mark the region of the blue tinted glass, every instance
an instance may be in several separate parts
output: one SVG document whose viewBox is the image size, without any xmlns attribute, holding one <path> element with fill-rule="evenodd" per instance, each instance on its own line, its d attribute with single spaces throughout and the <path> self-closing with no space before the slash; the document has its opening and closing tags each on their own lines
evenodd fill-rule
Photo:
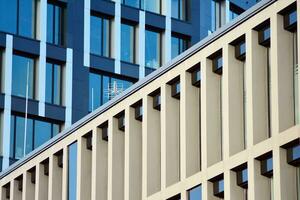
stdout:
<svg viewBox="0 0 300 200">
<path fill-rule="evenodd" d="M 101 55 L 102 38 L 101 34 L 102 26 L 102 19 L 98 17 L 92 16 L 91 15 L 91 19 L 90 24 L 91 22 L 90 29 L 90 50 L 92 54 Z"/>
<path fill-rule="evenodd" d="M 34 148 L 36 148 L 43 144 L 51 138 L 51 125 L 50 123 L 36 120 L 35 122 L 34 133 L 35 131 L 34 142 Z"/>
<path fill-rule="evenodd" d="M 34 68 L 34 60 L 30 58 L 22 57 L 24 56 L 13 55 L 12 77 L 12 94 L 16 96 L 25 97 L 26 97 L 26 86 L 28 83 L 28 98 L 33 98 L 34 88 L 34 82 L 33 78 Z"/>
<path fill-rule="evenodd" d="M 53 81 L 52 76 L 53 68 L 53 64 L 51 63 L 46 63 L 46 96 L 45 98 L 46 102 L 51 103 L 52 103 L 52 97 Z"/>
<path fill-rule="evenodd" d="M 297 11 L 293 11 L 293 12 L 289 14 L 289 24 L 292 24 L 297 22 Z"/>
<path fill-rule="evenodd" d="M 62 37 L 61 39 L 61 21 L 62 17 L 61 8 L 57 6 L 55 6 L 54 19 L 54 44 L 62 44 L 61 41 Z"/>
<path fill-rule="evenodd" d="M 293 154 L 292 152 L 293 160 L 295 160 L 300 158 L 300 145 L 293 147 L 292 150 Z"/>
<path fill-rule="evenodd" d="M 242 170 L 242 182 L 247 182 L 248 180 L 248 173 L 247 169 L 243 169 L 245 170 Z"/>
<path fill-rule="evenodd" d="M 269 171 L 273 170 L 273 161 L 272 156 L 270 159 L 269 157 L 266 161 L 266 165 L 267 171 Z"/>
<path fill-rule="evenodd" d="M 35 30 L 35 0 L 19 0 L 19 35 L 21 35 L 27 37 L 34 38 Z"/>
<path fill-rule="evenodd" d="M 55 43 L 53 41 L 54 35 L 53 37 L 54 33 L 54 28 L 53 24 L 54 18 L 54 6 L 51 4 L 47 4 L 47 42 L 51 43 Z"/>
<path fill-rule="evenodd" d="M 105 19 L 103 19 L 103 44 L 102 51 L 103 51 L 102 55 L 108 57 L 109 57 L 110 45 L 109 46 L 110 42 L 109 43 L 110 39 L 109 31 L 110 29 L 109 24 L 109 20 Z"/>
<path fill-rule="evenodd" d="M 52 129 L 53 127 L 52 133 L 53 137 L 57 135 L 58 134 L 60 130 L 60 126 L 56 124 L 52 124 Z"/>
<path fill-rule="evenodd" d="M 22 158 L 24 155 L 24 142 L 25 136 L 24 138 L 25 128 L 25 119 L 22 117 L 16 117 L 15 122 L 16 123 L 15 126 L 15 158 L 18 159 Z"/>
<path fill-rule="evenodd" d="M 25 155 L 26 155 L 32 151 L 33 149 L 33 120 L 31 119 L 27 119 L 26 135 L 26 142 Z"/>
<path fill-rule="evenodd" d="M 266 28 L 263 32 L 264 40 L 266 40 L 270 38 L 270 27 Z"/>
<path fill-rule="evenodd" d="M 201 185 L 200 185 L 196 187 L 190 190 L 189 189 L 189 193 L 188 197 L 189 195 L 189 200 L 201 200 L 202 198 L 202 190 Z"/>
<path fill-rule="evenodd" d="M 179 53 L 179 39 L 175 37 L 172 37 L 171 42 L 171 56 L 172 58 L 176 57 Z"/>
<path fill-rule="evenodd" d="M 12 33 L 16 33 L 17 31 L 17 0 L 1 0 L 0 3 L 0 30 L 6 32 Z"/>
<path fill-rule="evenodd" d="M 200 70 L 196 72 L 196 79 L 198 82 L 201 78 L 201 75 Z"/>
<path fill-rule="evenodd" d="M 14 158 L 14 151 L 15 141 L 14 143 L 15 135 L 15 118 L 12 114 L 11 118 L 10 127 L 10 157 L 13 158 Z"/>
<path fill-rule="evenodd" d="M 218 69 L 222 67 L 223 65 L 223 61 L 222 57 L 218 57 L 220 58 L 217 58 L 217 67 Z"/>
<path fill-rule="evenodd" d="M 160 66 L 160 33 L 154 32 L 147 30 L 146 29 L 145 42 L 146 40 L 145 45 L 146 49 L 145 50 L 145 66 L 147 67 L 156 69 L 157 68 Z"/>
<path fill-rule="evenodd" d="M 239 48 L 240 50 L 240 54 L 244 54 L 246 51 L 246 45 L 244 41 L 243 43 L 241 43 L 239 47 L 241 48 Z"/>
<path fill-rule="evenodd" d="M 140 7 L 139 2 L 139 0 L 123 0 L 123 4 L 137 8 L 139 8 Z"/>
<path fill-rule="evenodd" d="M 54 64 L 53 77 L 53 104 L 60 105 L 61 95 L 61 65 Z"/>
<path fill-rule="evenodd" d="M 103 99 L 102 103 L 104 104 L 105 103 L 108 101 L 109 101 L 108 90 L 109 90 L 109 86 L 110 78 L 106 76 L 103 76 L 103 89 L 102 93 L 103 93 L 102 97 Z"/>
<path fill-rule="evenodd" d="M 91 73 L 89 75 L 89 111 L 92 111 L 99 107 L 101 104 L 101 76 L 97 74 Z"/>
<path fill-rule="evenodd" d="M 133 63 L 134 61 L 134 27 L 126 24 L 122 24 L 121 27 L 121 60 L 124 61 Z"/>
<path fill-rule="evenodd" d="M 68 159 L 68 200 L 76 200 L 76 196 L 77 178 L 77 143 L 74 143 L 69 146 Z"/>
<path fill-rule="evenodd" d="M 224 190 L 224 180 L 223 179 L 218 182 L 218 186 L 219 192 L 223 192 Z"/>
<path fill-rule="evenodd" d="M 180 0 L 172 0 L 171 4 L 172 2 L 171 7 L 172 7 L 171 10 L 172 13 L 171 14 L 172 17 L 178 19 L 179 17 L 179 2 L 178 1 Z"/>
<path fill-rule="evenodd" d="M 176 93 L 180 93 L 180 83 L 176 83 Z"/>
<path fill-rule="evenodd" d="M 160 13 L 160 0 L 144 0 L 144 9 L 148 11 L 156 13 Z"/>
</svg>

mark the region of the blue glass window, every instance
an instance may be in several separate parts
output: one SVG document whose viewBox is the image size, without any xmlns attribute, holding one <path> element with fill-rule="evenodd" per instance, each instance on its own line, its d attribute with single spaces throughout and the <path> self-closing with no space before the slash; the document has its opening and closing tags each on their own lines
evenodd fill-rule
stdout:
<svg viewBox="0 0 300 200">
<path fill-rule="evenodd" d="M 121 28 L 121 60 L 127 62 L 134 63 L 135 61 L 135 47 L 134 49 L 135 43 L 135 27 L 131 25 L 125 24 L 122 23 Z"/>
<path fill-rule="evenodd" d="M 122 0 L 122 3 L 129 6 L 137 8 L 140 8 L 140 0 Z"/>
<path fill-rule="evenodd" d="M 108 57 L 110 56 L 110 22 L 108 19 L 100 17 L 95 16 L 91 16 L 90 38 L 90 49 L 91 53 L 96 55 Z"/>
<path fill-rule="evenodd" d="M 261 159 L 261 174 L 268 177 L 272 177 L 273 173 L 273 160 L 272 156 L 268 156 L 268 157 L 263 159 L 262 161 Z"/>
<path fill-rule="evenodd" d="M 46 68 L 46 102 L 49 103 L 57 105 L 60 105 L 61 103 L 61 91 L 62 75 L 61 77 L 62 72 L 61 65 L 48 62 L 47 61 Z"/>
<path fill-rule="evenodd" d="M 160 13 L 161 11 L 161 0 L 142 0 L 142 4 L 145 4 L 141 6 L 144 7 L 145 10 L 148 11 L 156 13 Z"/>
<path fill-rule="evenodd" d="M 172 52 L 171 54 L 172 58 L 173 58 L 180 54 L 186 50 L 188 49 L 189 45 L 189 41 L 186 39 L 181 38 L 173 36 L 172 37 L 172 45 L 171 50 L 172 48 L 171 52 Z"/>
<path fill-rule="evenodd" d="M 188 191 L 188 200 L 201 200 L 202 198 L 202 190 L 201 185 L 198 186 L 193 188 Z"/>
<path fill-rule="evenodd" d="M 48 3 L 47 6 L 47 42 L 52 44 L 59 45 L 64 45 L 64 39 L 65 41 L 64 34 L 65 21 L 64 18 L 64 9 L 62 6 L 50 3 Z"/>
<path fill-rule="evenodd" d="M 33 38 L 35 37 L 35 24 L 36 1 L 34 0 L 1 0 L 0 3 L 0 30 L 6 32 L 19 35 L 26 37 Z"/>
<path fill-rule="evenodd" d="M 68 200 L 76 200 L 77 198 L 76 194 L 77 180 L 77 142 L 75 142 L 68 147 Z"/>
<path fill-rule="evenodd" d="M 290 13 L 288 18 L 289 20 L 289 24 L 293 24 L 297 22 L 297 11 L 296 10 Z"/>
<path fill-rule="evenodd" d="M 300 145 L 298 145 L 292 148 L 292 156 L 293 160 L 299 159 L 300 157 Z"/>
<path fill-rule="evenodd" d="M 22 158 L 33 150 L 41 145 L 47 141 L 59 132 L 60 127 L 58 124 L 54 124 L 47 122 L 45 122 L 38 120 L 27 118 L 27 121 L 24 117 L 13 115 L 11 117 L 10 144 L 10 155 L 11 159 L 17 160 Z M 27 125 L 25 126 L 25 120 Z"/>
<path fill-rule="evenodd" d="M 171 10 L 172 14 L 172 17 L 178 19 L 183 20 L 187 20 L 187 15 L 186 10 L 187 12 L 187 7 L 186 0 L 172 0 L 172 9 L 171 7 L 172 11 Z"/>
<path fill-rule="evenodd" d="M 90 112 L 96 109 L 105 103 L 110 100 L 115 96 L 125 90 L 132 85 L 132 82 L 130 81 L 123 80 L 106 76 L 99 74 L 94 73 L 90 73 L 89 76 L 89 110 Z"/>
<path fill-rule="evenodd" d="M 145 39 L 145 62 L 145 66 L 151 68 L 156 69 L 160 67 L 161 63 L 161 34 L 157 32 L 149 31 L 151 30 L 146 30 Z"/>
<path fill-rule="evenodd" d="M 28 84 L 28 98 L 33 99 L 34 97 L 34 63 L 35 65 L 34 59 L 14 54 L 13 56 L 12 77 L 12 95 L 23 97 L 26 97 L 26 87 Z"/>
</svg>

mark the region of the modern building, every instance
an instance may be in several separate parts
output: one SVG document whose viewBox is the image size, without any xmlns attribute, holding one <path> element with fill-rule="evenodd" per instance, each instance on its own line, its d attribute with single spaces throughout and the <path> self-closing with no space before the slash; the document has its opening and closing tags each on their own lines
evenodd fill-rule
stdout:
<svg viewBox="0 0 300 200">
<path fill-rule="evenodd" d="M 0 0 L 0 34 L 1 84 L 0 107 L 1 112 L 0 169 L 5 168 L 89 113 L 119 94 L 139 79 L 147 75 L 176 56 L 243 11 L 255 3 L 254 0 L 249 1 L 174 0 L 124 0 L 120 1 L 96 0 Z"/>
<path fill-rule="evenodd" d="M 216 200 L 220 199 L 231 200 L 237 199 L 262 200 L 300 200 L 300 127 L 299 114 L 300 78 L 297 67 L 300 56 L 298 36 L 299 38 L 300 15 L 296 13 L 300 8 L 300 0 L 264 0 L 238 17 L 232 22 L 195 45 L 185 52 L 132 86 L 122 94 L 77 122 L 24 158 L 18 161 L 0 175 L 0 200 L 30 200 L 34 199 L 63 200 L 86 200 L 90 199 L 127 200 Z"/>
</svg>

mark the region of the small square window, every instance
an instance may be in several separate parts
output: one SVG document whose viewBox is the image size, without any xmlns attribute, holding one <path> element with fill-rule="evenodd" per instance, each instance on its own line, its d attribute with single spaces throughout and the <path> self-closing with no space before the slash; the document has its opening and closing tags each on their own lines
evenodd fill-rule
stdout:
<svg viewBox="0 0 300 200">
<path fill-rule="evenodd" d="M 245 41 L 243 41 L 241 42 L 235 46 L 235 55 L 238 60 L 245 61 L 246 55 L 246 46 Z"/>
<path fill-rule="evenodd" d="M 262 175 L 267 177 L 270 178 L 273 176 L 273 161 L 272 154 L 268 154 L 270 155 L 264 156 L 261 160 L 260 158 L 261 166 L 261 173 Z"/>
<path fill-rule="evenodd" d="M 92 131 L 89 132 L 85 135 L 84 136 L 86 139 L 86 147 L 88 150 L 92 150 Z"/>
<path fill-rule="evenodd" d="M 289 31 L 294 32 L 298 31 L 297 30 L 297 13 L 296 9 L 294 9 L 290 11 L 284 15 L 284 28 Z"/>
<path fill-rule="evenodd" d="M 213 192 L 214 190 L 214 196 L 221 198 L 224 198 L 224 180 L 222 177 L 222 179 L 214 181 L 213 184 L 214 188 Z"/>
<path fill-rule="evenodd" d="M 264 27 L 260 30 L 259 31 L 259 44 L 264 46 L 266 47 L 270 47 L 270 40 L 271 34 L 270 36 L 271 32 L 270 25 L 268 25 Z"/>
<path fill-rule="evenodd" d="M 195 87 L 200 87 L 201 75 L 200 68 L 195 69 L 194 71 L 192 71 L 191 75 L 192 73 L 192 85 L 197 86 Z"/>
<path fill-rule="evenodd" d="M 101 129 L 102 133 L 102 140 L 107 141 L 108 141 L 108 121 L 107 121 L 103 123 L 99 126 L 97 127 Z"/>
<path fill-rule="evenodd" d="M 238 171 L 237 172 L 237 183 L 240 187 L 247 188 L 248 186 L 248 170 L 249 169 L 246 168 L 242 169 Z"/>
<path fill-rule="evenodd" d="M 31 177 L 30 181 L 31 179 L 31 183 L 35 184 L 36 182 L 36 168 L 34 167 L 32 168 L 28 171 L 30 173 Z"/>
<path fill-rule="evenodd" d="M 138 101 L 140 102 L 135 103 L 133 106 L 135 110 L 135 119 L 139 121 L 142 121 L 143 117 L 143 110 L 142 101 Z"/>
<path fill-rule="evenodd" d="M 58 167 L 62 168 L 63 166 L 63 150 L 58 151 L 56 154 L 55 152 L 55 156 L 57 157 L 57 163 Z"/>
<path fill-rule="evenodd" d="M 44 167 L 44 174 L 45 176 L 49 176 L 49 159 L 47 159 L 41 162 L 41 163 Z"/>
<path fill-rule="evenodd" d="M 156 94 L 153 98 L 153 108 L 159 111 L 160 111 L 161 107 L 161 97 L 160 93 L 158 94 Z"/>
<path fill-rule="evenodd" d="M 172 89 L 172 97 L 177 98 L 175 99 L 180 99 L 180 81 L 179 80 L 177 81 L 171 85 Z"/>
<path fill-rule="evenodd" d="M 210 57 L 209 55 L 209 59 L 213 60 L 212 61 L 212 71 L 217 74 L 222 75 L 223 61 L 222 53 L 222 49 L 219 50 L 211 55 Z"/>
<path fill-rule="evenodd" d="M 293 146 L 292 146 L 287 149 L 287 159 L 288 163 L 297 167 L 299 167 L 300 165 L 300 144 L 298 144 Z"/>
<path fill-rule="evenodd" d="M 119 130 L 124 131 L 125 131 L 125 116 L 123 113 L 122 115 L 118 117 L 118 126 Z"/>
</svg>

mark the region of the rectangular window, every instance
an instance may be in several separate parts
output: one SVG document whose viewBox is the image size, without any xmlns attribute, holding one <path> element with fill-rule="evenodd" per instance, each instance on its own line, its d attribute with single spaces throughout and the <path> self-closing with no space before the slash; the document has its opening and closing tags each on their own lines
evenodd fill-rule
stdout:
<svg viewBox="0 0 300 200">
<path fill-rule="evenodd" d="M 172 0 L 172 9 L 171 13 L 172 11 L 172 16 L 173 18 L 186 21 L 187 19 L 187 0 Z"/>
<path fill-rule="evenodd" d="M 211 17 L 212 22 L 211 20 L 212 27 L 212 31 L 215 31 L 222 26 L 222 21 L 225 21 L 222 18 L 222 10 L 221 1 L 213 0 L 211 2 L 212 4 L 211 5 L 212 19 Z"/>
<path fill-rule="evenodd" d="M 0 3 L 0 30 L 6 32 L 19 35 L 26 37 L 33 38 L 35 37 L 35 28 L 36 21 L 35 23 L 36 15 L 36 0 L 1 0 Z"/>
<path fill-rule="evenodd" d="M 202 190 L 201 185 L 199 185 L 189 190 L 188 191 L 188 200 L 202 200 Z"/>
<path fill-rule="evenodd" d="M 61 95 L 62 77 L 62 66 L 58 64 L 50 63 L 52 62 L 47 62 L 46 67 L 46 102 L 49 103 L 57 105 L 61 105 Z"/>
<path fill-rule="evenodd" d="M 140 0 L 122 0 L 122 3 L 125 5 L 132 6 L 130 7 L 140 8 Z"/>
<path fill-rule="evenodd" d="M 189 40 L 187 39 L 174 36 L 172 36 L 171 48 L 172 50 L 171 49 L 171 54 L 172 58 L 173 58 L 180 54 L 189 48 Z"/>
<path fill-rule="evenodd" d="M 91 16 L 90 36 L 90 43 L 91 53 L 97 55 L 101 56 L 110 57 L 110 23 L 109 19 L 104 18 L 95 16 Z"/>
<path fill-rule="evenodd" d="M 145 39 L 145 61 L 145 65 L 146 67 L 156 69 L 160 67 L 161 63 L 161 35 L 159 32 L 149 31 L 151 30 L 146 30 Z"/>
<path fill-rule="evenodd" d="M 122 23 L 121 28 L 121 60 L 126 62 L 135 63 L 135 27 L 131 25 Z"/>
<path fill-rule="evenodd" d="M 59 133 L 60 129 L 60 125 L 56 124 L 28 118 L 27 119 L 21 116 L 12 115 L 11 118 L 10 142 L 10 155 L 11 159 L 17 160 L 22 158 L 36 148 L 43 144 L 51 138 Z"/>
<path fill-rule="evenodd" d="M 77 190 L 76 192 L 77 182 L 77 142 L 75 142 L 68 147 L 68 200 L 76 200 L 77 198 L 77 194 L 76 196 Z"/>
<path fill-rule="evenodd" d="M 59 45 L 64 45 L 65 40 L 64 36 L 65 30 L 65 20 L 64 7 L 61 5 L 50 3 L 48 1 L 47 8 L 47 42 L 52 44 Z"/>
<path fill-rule="evenodd" d="M 132 81 L 123 80 L 106 76 L 99 74 L 94 73 L 90 73 L 89 76 L 89 110 L 90 112 L 96 109 L 122 92 L 132 85 Z"/>
<path fill-rule="evenodd" d="M 144 10 L 160 14 L 161 12 L 161 0 L 141 0 L 141 2 L 142 6 L 140 7 L 144 8 Z"/>
<path fill-rule="evenodd" d="M 35 63 L 34 59 L 27 57 L 19 55 L 14 54 L 13 56 L 12 77 L 12 95 L 32 99 L 34 98 L 34 85 L 35 67 Z"/>
</svg>

